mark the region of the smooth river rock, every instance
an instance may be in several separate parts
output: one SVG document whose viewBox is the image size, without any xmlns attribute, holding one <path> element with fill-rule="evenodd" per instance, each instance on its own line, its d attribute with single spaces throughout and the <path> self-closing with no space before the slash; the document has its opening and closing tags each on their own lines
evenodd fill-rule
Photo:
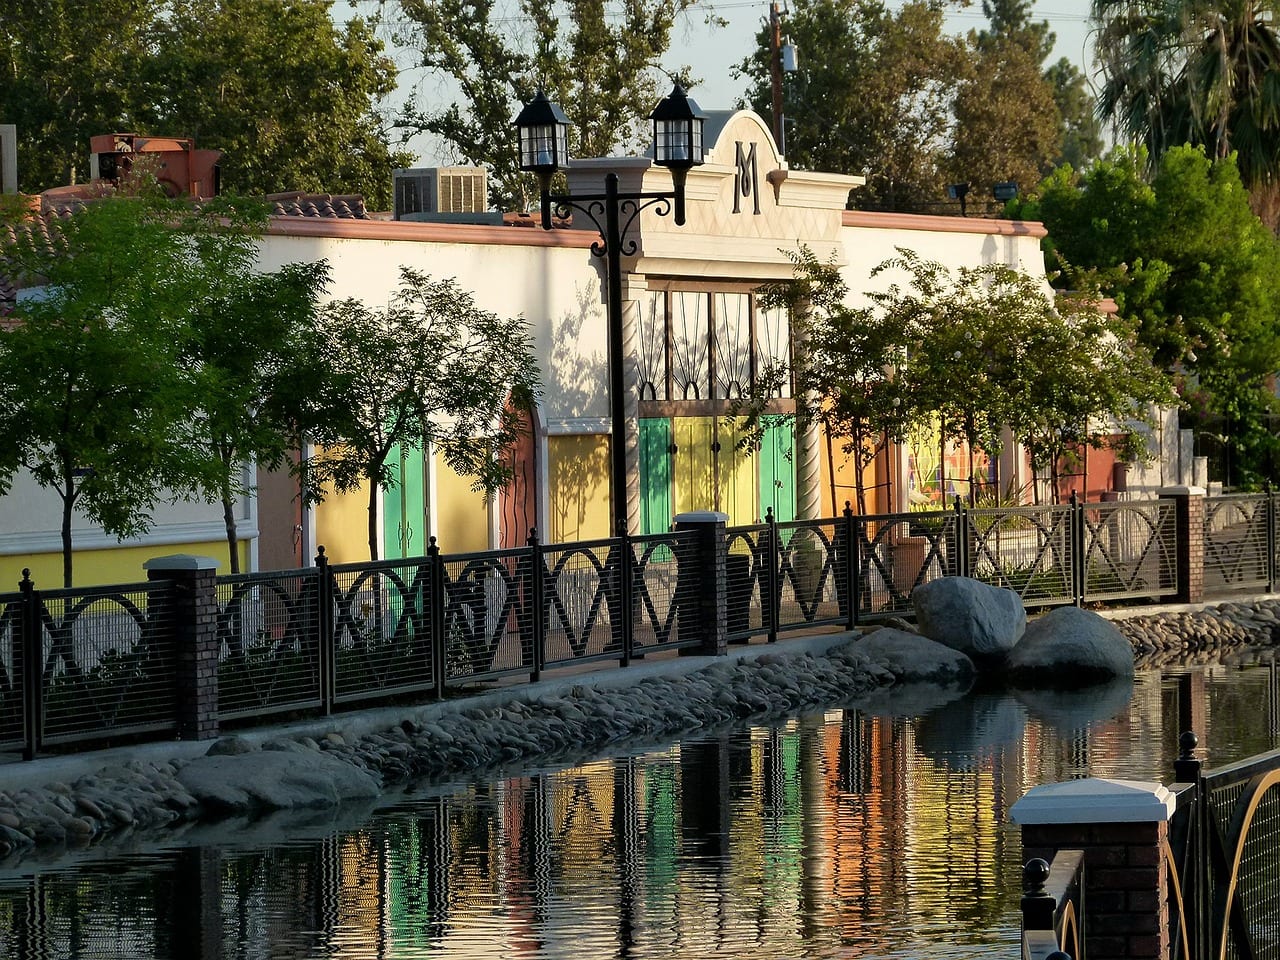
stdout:
<svg viewBox="0 0 1280 960">
<path fill-rule="evenodd" d="M 193 760 L 177 773 L 178 782 L 208 811 L 226 814 L 271 810 L 330 807 L 346 800 L 365 799 L 379 796 L 382 779 L 357 766 L 322 752 L 288 753 L 277 751 L 259 751 L 235 755 L 212 755 Z"/>
<path fill-rule="evenodd" d="M 1134 655 L 1132 645 L 1112 622 L 1091 611 L 1071 606 L 1056 607 L 1029 624 L 1023 637 L 1010 654 L 1007 667 L 1007 677 L 1015 686 L 1072 689 L 1134 676 Z"/>
<path fill-rule="evenodd" d="M 989 663 L 1002 661 L 1020 640 L 1027 626 L 1027 616 L 1021 600 L 1015 591 L 990 586 L 974 579 L 959 577 L 943 577 L 921 585 L 912 590 L 911 600 L 915 610 L 921 634 L 967 655 L 981 667 Z"/>
</svg>

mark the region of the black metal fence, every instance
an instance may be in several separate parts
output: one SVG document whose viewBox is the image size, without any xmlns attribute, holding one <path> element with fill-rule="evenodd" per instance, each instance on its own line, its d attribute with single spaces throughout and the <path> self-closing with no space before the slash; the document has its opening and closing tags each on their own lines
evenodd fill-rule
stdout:
<svg viewBox="0 0 1280 960">
<path fill-rule="evenodd" d="M 775 522 L 725 528 L 714 537 L 690 528 L 663 534 L 544 546 L 534 537 L 522 548 L 443 556 L 433 541 L 426 557 L 331 565 L 322 551 L 310 569 L 209 578 L 216 586 L 216 696 L 208 699 L 214 725 L 287 712 L 319 713 L 406 696 L 444 696 L 449 687 L 598 661 L 626 663 L 648 652 L 706 645 L 711 629 L 736 642 L 825 627 L 848 627 L 910 611 L 911 590 L 936 576 L 968 576 L 1016 591 L 1028 607 L 1128 598 L 1169 598 L 1180 589 L 1179 557 L 1188 536 L 1203 541 L 1205 583 L 1214 591 L 1269 586 L 1275 582 L 1277 511 L 1273 496 L 1208 498 L 1202 526 L 1181 537 L 1175 499 L 969 510 L 960 502 L 946 511 Z M 0 749 L 33 753 L 43 745 L 81 742 L 128 734 L 170 736 L 186 693 L 175 678 L 176 636 L 168 581 L 84 590 L 39 591 L 25 578 L 18 593 L 0 595 Z M 722 613 L 707 619 L 706 595 L 723 597 Z"/>
<path fill-rule="evenodd" d="M 1084 917 L 1085 873 L 1085 855 L 1081 849 L 1059 850 L 1050 863 L 1036 857 L 1027 862 L 1023 871 L 1023 895 L 1020 902 L 1022 918 L 1022 960 L 1082 960 L 1084 942 L 1082 926 Z"/>
<path fill-rule="evenodd" d="M 775 523 L 769 513 L 764 524 L 727 528 L 728 634 L 734 641 L 827 625 L 856 625 L 910 612 L 912 589 L 939 576 L 966 576 L 1017 592 L 1027 607 L 1168 596 L 1177 589 L 1177 533 L 1175 503 L 1171 500 L 1086 503 L 1073 500 L 1071 504 L 971 509 L 958 500 L 953 510 L 858 517 L 848 508 L 842 518 Z M 1220 587 L 1253 585 L 1224 580 Z"/>
<path fill-rule="evenodd" d="M 1203 770 L 1193 755 L 1197 737 L 1189 733 L 1182 735 L 1183 754 L 1177 763 L 1176 778 L 1183 785 L 1178 794 L 1178 805 L 1170 827 L 1170 864 L 1175 902 L 1170 912 L 1172 956 L 1189 960 L 1240 958 L 1274 960 L 1280 957 L 1280 751 L 1274 751 L 1214 770 Z"/>
<path fill-rule="evenodd" d="M 34 753 L 36 744 L 58 745 L 105 737 L 146 734 L 171 737 L 177 730 L 177 705 L 173 686 L 178 650 L 166 583 L 144 583 L 81 589 L 38 591 L 26 576 L 17 593 L 0 595 L 0 748 Z"/>
</svg>

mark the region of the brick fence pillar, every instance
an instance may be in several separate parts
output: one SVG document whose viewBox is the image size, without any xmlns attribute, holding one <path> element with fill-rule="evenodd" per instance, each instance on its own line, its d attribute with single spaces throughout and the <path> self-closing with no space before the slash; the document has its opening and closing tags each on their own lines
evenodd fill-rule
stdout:
<svg viewBox="0 0 1280 960">
<path fill-rule="evenodd" d="M 149 579 L 167 581 L 172 585 L 166 608 L 175 640 L 176 657 L 179 737 L 184 740 L 212 739 L 218 737 L 218 669 L 220 648 L 217 629 L 216 559 L 185 554 L 150 559 L 143 564 Z"/>
<path fill-rule="evenodd" d="M 686 606 L 695 612 L 687 621 L 682 607 L 680 617 L 681 634 L 687 629 L 702 637 L 702 644 L 690 652 L 719 656 L 727 654 L 727 545 L 726 538 L 727 514 L 713 511 L 700 511 L 679 514 L 674 519 L 675 531 L 698 531 L 697 560 L 687 574 L 682 564 L 680 572 L 682 583 L 678 588 Z"/>
<path fill-rule="evenodd" d="M 1193 486 L 1172 486 L 1159 489 L 1160 500 L 1174 500 L 1176 523 L 1177 601 L 1187 603 L 1197 603 L 1203 601 L 1204 583 L 1204 542 L 1205 488 Z"/>
<path fill-rule="evenodd" d="M 1058 849 L 1080 849 L 1085 853 L 1084 914 L 1082 924 L 1086 955 L 1095 960 L 1167 960 L 1170 956 L 1170 897 L 1164 853 L 1168 841 L 1169 821 L 1175 809 L 1175 795 L 1158 783 L 1089 778 L 1033 788 L 1013 805 L 1009 816 L 1022 827 L 1023 861 L 1038 857 L 1050 863 Z"/>
</svg>

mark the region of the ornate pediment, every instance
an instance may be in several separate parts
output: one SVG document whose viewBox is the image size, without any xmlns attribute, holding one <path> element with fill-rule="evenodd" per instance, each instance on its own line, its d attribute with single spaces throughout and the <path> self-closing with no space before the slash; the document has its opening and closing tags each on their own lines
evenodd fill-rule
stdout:
<svg viewBox="0 0 1280 960">
<path fill-rule="evenodd" d="M 845 259 L 840 237 L 842 211 L 846 209 L 850 191 L 864 182 L 860 177 L 788 169 L 765 122 L 752 111 L 711 111 L 704 132 L 708 147 L 705 164 L 690 170 L 686 185 L 686 225 L 677 227 L 671 217 L 645 209 L 627 235 L 637 242 L 636 256 L 629 258 L 631 269 L 644 274 L 764 279 L 790 276 L 792 265 L 785 253 L 806 244 L 822 260 L 834 255 L 838 263 Z M 570 194 L 602 193 L 605 174 L 616 171 L 623 193 L 671 191 L 670 175 L 647 158 L 605 158 L 572 162 L 567 170 Z"/>
</svg>

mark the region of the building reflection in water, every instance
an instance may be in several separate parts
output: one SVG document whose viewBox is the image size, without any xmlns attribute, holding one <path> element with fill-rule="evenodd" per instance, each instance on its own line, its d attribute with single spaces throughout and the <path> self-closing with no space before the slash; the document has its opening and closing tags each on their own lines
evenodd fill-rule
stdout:
<svg viewBox="0 0 1280 960">
<path fill-rule="evenodd" d="M 968 695 L 917 718 L 848 709 L 809 714 L 780 724 L 719 732 L 646 753 L 439 792 L 382 812 L 359 829 L 257 850 L 237 849 L 233 830 L 224 845 L 25 874 L 0 874 L 0 956 L 15 957 L 349 958 L 566 956 L 596 958 L 909 956 L 948 947 L 948 955 L 1006 957 L 1016 936 L 1020 849 L 1006 811 L 1029 786 L 1081 775 L 1155 778 L 1171 768 L 1180 728 L 1189 721 L 1208 730 L 1211 764 L 1267 749 L 1276 741 L 1275 668 L 1238 673 L 1223 669 L 1141 677 L 1135 686 L 1074 696 Z"/>
</svg>

